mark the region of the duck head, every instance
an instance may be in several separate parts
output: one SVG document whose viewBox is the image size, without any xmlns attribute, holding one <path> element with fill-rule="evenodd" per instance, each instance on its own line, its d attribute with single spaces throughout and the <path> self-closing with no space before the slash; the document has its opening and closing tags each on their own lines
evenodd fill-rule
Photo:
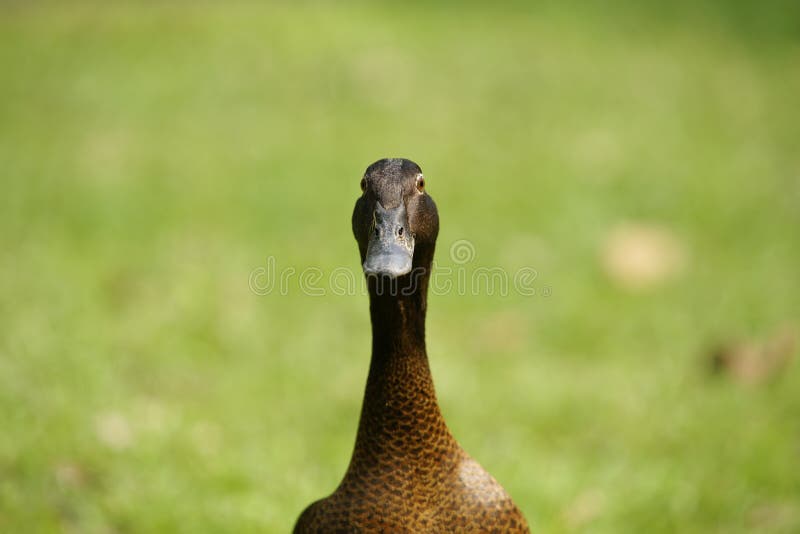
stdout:
<svg viewBox="0 0 800 534">
<path fill-rule="evenodd" d="M 438 213 L 435 203 L 425 190 L 425 180 L 419 165 L 409 160 L 400 158 L 381 159 L 368 167 L 361 181 L 362 196 L 356 202 L 352 218 L 353 232 L 359 246 L 364 274 L 397 278 L 408 274 L 415 268 L 429 269 L 439 228 Z"/>
</svg>

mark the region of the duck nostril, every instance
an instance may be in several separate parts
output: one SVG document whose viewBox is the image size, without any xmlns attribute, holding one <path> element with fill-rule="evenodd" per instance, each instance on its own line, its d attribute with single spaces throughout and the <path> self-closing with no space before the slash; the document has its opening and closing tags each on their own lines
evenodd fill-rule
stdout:
<svg viewBox="0 0 800 534">
<path fill-rule="evenodd" d="M 379 228 L 376 227 L 374 231 L 375 231 L 375 238 L 380 237 L 380 233 Z"/>
<path fill-rule="evenodd" d="M 402 226 L 398 228 L 398 236 L 402 237 L 403 235 L 404 230 Z"/>
</svg>

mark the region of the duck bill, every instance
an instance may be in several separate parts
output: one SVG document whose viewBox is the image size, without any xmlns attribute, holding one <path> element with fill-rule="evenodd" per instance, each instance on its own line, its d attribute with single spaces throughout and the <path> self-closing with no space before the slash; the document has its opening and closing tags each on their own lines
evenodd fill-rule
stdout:
<svg viewBox="0 0 800 534">
<path fill-rule="evenodd" d="M 410 273 L 412 269 L 414 245 L 414 239 L 408 232 L 408 227 L 405 206 L 401 203 L 397 208 L 385 209 L 378 201 L 375 211 L 363 268 L 365 275 L 385 276 L 395 278 Z"/>
</svg>

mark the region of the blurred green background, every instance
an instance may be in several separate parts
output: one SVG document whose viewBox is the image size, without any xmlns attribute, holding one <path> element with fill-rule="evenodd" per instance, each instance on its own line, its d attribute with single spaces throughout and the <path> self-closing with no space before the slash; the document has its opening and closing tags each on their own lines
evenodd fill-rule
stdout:
<svg viewBox="0 0 800 534">
<path fill-rule="evenodd" d="M 477 257 L 463 267 L 536 268 L 535 296 L 451 292 L 429 299 L 428 350 L 442 408 L 457 439 L 507 487 L 537 532 L 800 532 L 800 368 L 792 364 L 800 304 L 800 6 L 797 2 L 718 2 L 645 3 L 396 3 L 192 4 L 3 3 L 0 14 L 0 532 L 287 532 L 304 506 L 335 489 L 352 450 L 369 357 L 367 298 L 345 295 L 307 296 L 294 279 L 285 294 L 255 295 L 249 276 L 273 257 L 278 268 L 360 269 L 349 219 L 365 166 L 383 156 L 406 156 L 421 164 L 442 218 L 437 263 L 457 268 L 448 252 L 455 241 L 469 239 Z"/>
</svg>

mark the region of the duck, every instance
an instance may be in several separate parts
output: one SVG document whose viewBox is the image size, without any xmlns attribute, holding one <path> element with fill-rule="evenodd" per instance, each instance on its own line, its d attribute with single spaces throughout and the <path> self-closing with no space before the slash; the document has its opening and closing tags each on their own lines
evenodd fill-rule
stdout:
<svg viewBox="0 0 800 534">
<path fill-rule="evenodd" d="M 360 181 L 361 193 L 352 213 L 352 228 L 359 250 L 368 293 L 372 335 L 371 359 L 354 449 L 344 478 L 332 494 L 309 505 L 301 513 L 293 530 L 295 534 L 343 532 L 376 533 L 381 532 L 404 533 L 478 532 L 529 533 L 525 517 L 502 486 L 460 446 L 449 429 L 440 410 L 429 365 L 425 341 L 427 294 L 439 224 L 437 205 L 426 190 L 425 178 L 419 165 L 405 158 L 384 158 L 369 166 Z"/>
</svg>

